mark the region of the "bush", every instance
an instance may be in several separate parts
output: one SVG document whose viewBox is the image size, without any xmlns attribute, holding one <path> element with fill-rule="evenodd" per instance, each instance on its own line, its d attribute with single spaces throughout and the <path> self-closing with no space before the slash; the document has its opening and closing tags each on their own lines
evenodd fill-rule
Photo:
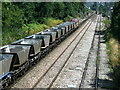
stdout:
<svg viewBox="0 0 120 90">
<path fill-rule="evenodd" d="M 68 15 L 65 19 L 64 17 L 64 21 L 67 21 L 74 18 L 74 17 Z"/>
<path fill-rule="evenodd" d="M 58 24 L 63 23 L 63 21 L 61 20 L 57 20 L 53 18 L 44 18 L 45 20 L 45 24 L 34 23 L 30 24 L 23 24 L 22 29 L 17 29 L 19 28 L 14 29 L 6 30 L 2 33 L 3 35 L 2 45 L 6 45 L 12 43 L 10 42 L 14 42 L 14 41 L 25 37 L 29 35 L 31 35 L 44 30 L 54 26 Z"/>
<path fill-rule="evenodd" d="M 44 24 L 38 24 L 34 23 L 32 24 L 26 24 L 28 25 L 24 24 L 22 27 L 22 30 L 28 35 L 34 34 L 38 32 L 42 31 L 49 28 L 50 27 Z"/>
<path fill-rule="evenodd" d="M 114 81 L 116 86 L 120 87 L 119 85 L 120 81 L 120 62 L 119 57 L 120 59 L 120 55 L 119 52 L 120 54 L 119 48 L 119 44 L 120 46 L 119 42 L 115 37 L 113 33 L 112 28 L 110 28 L 111 26 L 110 27 L 111 21 L 109 20 L 107 20 L 107 17 L 105 21 L 103 21 L 107 29 L 106 30 L 105 34 L 105 38 L 107 42 L 107 48 L 109 51 L 108 52 L 110 64 L 111 68 L 113 72 L 112 71 L 113 75 L 112 77 Z M 116 35 L 119 33 L 114 34 Z"/>
<path fill-rule="evenodd" d="M 6 45 L 9 44 L 14 41 L 22 38 L 25 37 L 26 34 L 22 31 L 19 29 L 17 30 L 16 30 L 9 32 L 11 31 L 6 31 L 2 33 L 3 37 L 2 40 L 3 38 L 2 42 L 2 45 Z"/>
<path fill-rule="evenodd" d="M 111 20 L 110 20 L 106 18 L 107 19 L 102 22 L 104 23 L 106 28 L 109 28 L 111 23 Z"/>
<path fill-rule="evenodd" d="M 48 18 L 43 18 L 44 20 L 44 22 L 47 26 L 52 27 L 57 25 L 63 23 L 63 21 L 58 19 L 55 19 L 50 17 Z"/>
<path fill-rule="evenodd" d="M 13 5 L 12 2 L 3 2 L 2 5 L 2 27 L 3 31 L 9 30 L 11 33 L 11 30 L 15 29 L 14 30 L 18 29 L 16 28 L 21 28 L 24 22 L 23 17 L 24 17 L 24 13 L 20 8 L 19 10 L 18 6 Z"/>
<path fill-rule="evenodd" d="M 43 24 L 37 24 L 33 23 L 35 24 L 26 24 L 28 25 L 24 24 L 22 27 L 22 29 L 11 30 L 11 32 L 8 30 L 4 31 L 2 34 L 3 36 L 2 45 L 6 45 L 11 43 L 15 41 L 23 38 L 29 35 L 31 35 L 44 30 L 49 28 L 47 25 Z"/>
<path fill-rule="evenodd" d="M 113 68 L 114 74 L 113 72 L 114 77 L 113 78 L 115 82 L 115 83 L 120 89 L 119 83 L 120 85 L 120 62 L 118 66 L 117 64 L 117 66 Z"/>
</svg>

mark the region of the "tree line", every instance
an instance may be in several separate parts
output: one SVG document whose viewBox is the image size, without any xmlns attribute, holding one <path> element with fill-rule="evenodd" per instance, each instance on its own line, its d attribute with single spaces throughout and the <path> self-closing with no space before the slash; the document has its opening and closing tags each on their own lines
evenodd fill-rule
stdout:
<svg viewBox="0 0 120 90">
<path fill-rule="evenodd" d="M 114 6 L 111 20 L 111 32 L 112 36 L 118 40 L 120 44 L 120 2 L 116 2 Z"/>
<path fill-rule="evenodd" d="M 47 28 L 49 28 L 49 26 L 53 26 L 57 24 L 61 23 L 69 19 L 77 17 L 81 17 L 81 18 L 87 15 L 86 11 L 87 12 L 91 12 L 85 6 L 84 2 L 3 2 L 2 5 L 2 31 L 3 39 L 2 41 L 3 45 L 8 44 L 18 39 L 23 38 L 28 35 L 33 34 L 36 32 L 41 31 Z M 29 32 L 30 31 L 32 32 Z"/>
<path fill-rule="evenodd" d="M 85 9 L 86 9 L 83 2 L 71 2 L 73 3 L 65 2 L 36 2 L 33 3 L 29 2 L 3 2 L 2 5 L 2 19 L 3 31 L 7 29 L 20 28 L 24 24 L 28 24 L 36 22 L 40 23 L 44 23 L 44 18 L 51 17 L 58 19 L 63 19 L 69 16 L 74 17 L 80 16 L 85 14 Z"/>
<path fill-rule="evenodd" d="M 117 62 L 116 66 L 113 67 L 113 72 L 114 70 L 113 74 L 114 76 L 113 80 L 114 79 L 116 85 L 120 88 L 120 2 L 116 2 L 114 6 L 112 15 L 111 24 L 111 30 L 109 32 L 111 36 L 111 37 L 115 39 L 117 43 L 114 45 L 118 46 L 117 49 L 116 53 L 117 54 L 111 53 L 114 54 L 115 58 L 117 58 L 116 61 Z M 114 49 L 113 47 L 112 49 Z"/>
<path fill-rule="evenodd" d="M 112 76 L 114 83 L 114 85 L 118 88 L 120 88 L 120 2 L 115 2 L 113 7 L 110 20 L 111 22 L 110 21 L 110 26 L 108 27 L 106 31 L 105 36 L 107 42 L 105 43 L 107 43 L 107 47 L 109 50 L 107 52 L 109 56 L 110 69 L 111 68 L 112 68 L 111 70 Z"/>
</svg>

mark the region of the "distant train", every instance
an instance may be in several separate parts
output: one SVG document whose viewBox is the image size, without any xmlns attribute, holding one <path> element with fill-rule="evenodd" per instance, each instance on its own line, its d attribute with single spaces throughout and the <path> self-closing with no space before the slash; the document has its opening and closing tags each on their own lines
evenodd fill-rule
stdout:
<svg viewBox="0 0 120 90">
<path fill-rule="evenodd" d="M 0 47 L 0 88 L 3 88 L 9 86 L 9 84 L 13 83 L 16 79 L 25 73 L 31 66 L 35 64 L 42 58 L 51 50 L 63 40 L 78 28 L 78 26 L 83 22 L 81 22 L 77 19 L 71 19 L 71 20 L 64 23 L 58 25 L 49 29 L 47 29 L 41 32 L 39 32 L 35 34 L 24 38 L 14 42 L 9 45 L 6 45 L 2 47 Z M 83 21 L 84 23 L 88 18 Z"/>
</svg>

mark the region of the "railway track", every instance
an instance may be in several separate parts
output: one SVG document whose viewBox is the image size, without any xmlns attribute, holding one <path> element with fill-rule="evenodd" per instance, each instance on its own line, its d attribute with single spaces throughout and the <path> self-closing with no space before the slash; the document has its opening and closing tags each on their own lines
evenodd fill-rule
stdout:
<svg viewBox="0 0 120 90">
<path fill-rule="evenodd" d="M 88 57 L 85 65 L 84 71 L 82 77 L 81 83 L 80 84 L 80 88 L 96 88 L 97 90 L 98 86 L 98 79 L 99 75 L 98 77 L 99 69 L 99 57 L 100 43 L 100 35 L 101 21 L 101 17 L 99 16 L 98 18 L 95 32 L 92 43 Z"/>
<path fill-rule="evenodd" d="M 33 70 L 31 70 L 30 71 L 31 73 L 26 74 L 23 78 L 23 79 L 18 81 L 18 82 L 15 83 L 17 84 L 12 85 L 11 88 L 33 88 L 31 89 L 38 88 L 48 88 L 48 89 L 52 88 L 53 85 L 55 81 L 56 80 L 70 58 L 77 47 L 78 45 L 84 37 L 87 31 L 90 27 L 93 22 L 96 18 L 96 16 L 93 17 L 87 21 L 87 23 L 80 28 L 79 27 L 80 31 L 79 30 L 75 31 L 72 35 L 75 37 L 73 38 L 72 36 L 72 40 L 69 36 L 68 39 L 69 40 L 71 40 L 67 43 L 67 46 L 63 47 L 60 53 L 57 54 L 53 59 L 53 57 L 51 58 L 48 54 L 46 57 L 48 56 L 49 57 L 49 62 L 48 62 L 44 63 L 45 61 L 44 62 L 45 57 L 41 62 L 40 60 L 40 63 L 36 65 L 37 67 L 38 68 L 34 67 Z M 34 76 L 31 72 L 36 73 L 36 76 L 31 78 L 29 78 L 33 75 Z M 37 76 L 37 73 L 41 70 L 41 74 L 40 72 Z M 27 84 L 31 82 L 33 84 Z M 55 51 L 53 50 L 50 54 Z M 32 82 L 33 78 L 35 81 Z M 61 44 L 57 46 L 59 47 L 62 43 Z M 46 66 L 44 67 L 42 68 L 42 66 Z M 34 70 L 37 69 L 35 70 L 37 71 L 32 71 Z M 48 66 L 48 63 L 50 64 Z M 58 51 L 60 50 L 59 48 Z M 51 60 L 51 63 L 49 63 L 50 62 Z M 38 69 L 39 67 L 39 70 L 37 70 Z M 44 70 L 43 72 L 42 69 Z M 64 42 L 63 43 L 64 45 Z M 29 81 L 26 81 L 27 80 Z"/>
<path fill-rule="evenodd" d="M 67 51 L 67 49 L 70 49 L 70 45 L 72 45 L 76 39 L 81 34 L 82 31 L 84 31 L 83 35 L 81 37 L 78 42 L 75 45 L 71 50 L 68 56 L 67 56 L 67 58 L 65 58 L 65 61 L 62 61 L 65 62 L 61 65 L 61 67 L 60 67 L 59 71 L 56 73 L 56 75 L 55 75 L 54 79 L 49 84 L 48 88 L 51 88 L 52 85 L 53 85 L 54 82 L 60 73 L 62 69 L 63 69 L 68 60 L 68 61 L 76 47 L 77 47 L 78 43 L 80 42 L 84 35 L 85 35 L 86 32 L 87 32 L 87 29 L 88 29 L 92 22 L 89 22 L 86 27 L 86 26 L 81 30 L 81 32 L 78 33 L 78 35 L 73 39 L 73 41 L 68 45 L 68 47 L 64 50 L 64 52 L 62 52 L 62 54 L 56 60 L 53 65 L 49 68 L 49 70 L 47 70 L 47 72 L 45 73 L 44 77 L 43 77 L 44 79 L 41 79 L 32 88 L 36 88 L 37 87 L 38 88 L 39 86 L 38 84 L 41 84 L 40 81 L 46 79 L 46 77 L 48 73 L 48 76 L 49 76 L 49 73 L 51 73 L 52 70 L 55 70 L 51 68 L 56 66 L 59 61 L 58 60 L 61 59 L 61 56 Z M 84 30 L 85 30 L 85 31 Z M 56 65 L 55 64 L 56 64 Z M 55 72 L 54 72 L 55 73 Z M 47 84 L 48 85 L 48 84 Z M 38 86 L 38 87 L 37 86 Z M 44 87 L 44 86 L 43 87 Z"/>
<path fill-rule="evenodd" d="M 73 88 L 79 88 L 79 83 L 80 85 L 81 81 L 83 75 L 81 74 L 83 74 L 84 70 L 83 71 L 84 67 L 84 66 L 86 62 L 86 60 L 89 50 L 90 43 L 88 41 L 88 46 L 84 44 L 85 40 L 90 39 L 85 37 L 90 34 L 88 34 L 91 29 L 91 27 L 92 27 L 94 26 L 90 26 L 88 31 L 85 35 L 84 37 L 83 35 L 83 38 L 79 44 L 71 57 L 69 61 L 69 63 L 67 63 L 66 68 L 67 69 L 64 69 L 62 73 L 70 74 L 71 76 L 69 77 L 73 78 L 71 80 L 69 79 L 72 83 L 68 83 L 68 81 L 65 87 L 64 84 L 66 83 L 62 82 L 60 83 L 63 83 L 63 87 L 68 88 L 66 87 Z M 61 74 L 59 77 L 61 77 L 60 79 L 56 80 L 56 82 L 53 86 L 52 88 L 57 88 L 57 86 L 58 82 L 60 84 L 59 80 L 62 81 L 68 80 L 66 79 L 62 79 L 62 77 L 63 77 L 65 76 Z M 89 48 L 86 50 L 77 50 L 81 48 L 82 49 Z M 71 71 L 67 71 L 70 67 Z M 58 85 L 59 87 L 58 88 L 62 88 Z M 75 63 L 79 62 L 78 63 L 78 64 Z M 79 77 L 74 77 L 77 76 Z M 80 73 L 81 75 L 79 75 Z M 91 39 L 92 41 L 92 38 Z M 80 54 L 77 54 L 78 53 Z M 78 57 L 80 58 L 77 58 Z M 69 65 L 70 64 L 72 65 Z M 72 72 L 74 73 L 71 73 Z M 63 80 L 60 80 L 61 79 Z"/>
</svg>

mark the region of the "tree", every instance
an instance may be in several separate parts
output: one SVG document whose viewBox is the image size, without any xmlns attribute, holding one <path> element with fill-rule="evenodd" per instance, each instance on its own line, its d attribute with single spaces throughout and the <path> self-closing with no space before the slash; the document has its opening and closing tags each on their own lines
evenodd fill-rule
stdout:
<svg viewBox="0 0 120 90">
<path fill-rule="evenodd" d="M 113 9 L 112 18 L 111 26 L 112 30 L 111 28 L 112 31 L 111 31 L 113 35 L 113 37 L 115 37 L 120 43 L 120 37 L 119 39 L 120 31 L 120 24 L 119 26 L 120 22 L 120 2 L 116 2 Z"/>
<path fill-rule="evenodd" d="M 9 30 L 9 31 L 17 29 L 22 27 L 22 25 L 24 22 L 23 23 L 24 12 L 20 9 L 19 8 L 19 7 L 10 2 L 5 2 L 3 3 L 2 4 L 2 23 L 3 33 L 5 30 Z"/>
<path fill-rule="evenodd" d="M 65 7 L 63 2 L 54 2 L 54 6 L 53 13 L 52 17 L 56 18 L 63 19 L 64 15 L 64 11 L 65 13 L 64 8 Z"/>
<path fill-rule="evenodd" d="M 98 5 L 97 7 L 97 2 L 94 2 L 92 6 L 91 7 L 92 10 L 97 11 Z"/>
</svg>

